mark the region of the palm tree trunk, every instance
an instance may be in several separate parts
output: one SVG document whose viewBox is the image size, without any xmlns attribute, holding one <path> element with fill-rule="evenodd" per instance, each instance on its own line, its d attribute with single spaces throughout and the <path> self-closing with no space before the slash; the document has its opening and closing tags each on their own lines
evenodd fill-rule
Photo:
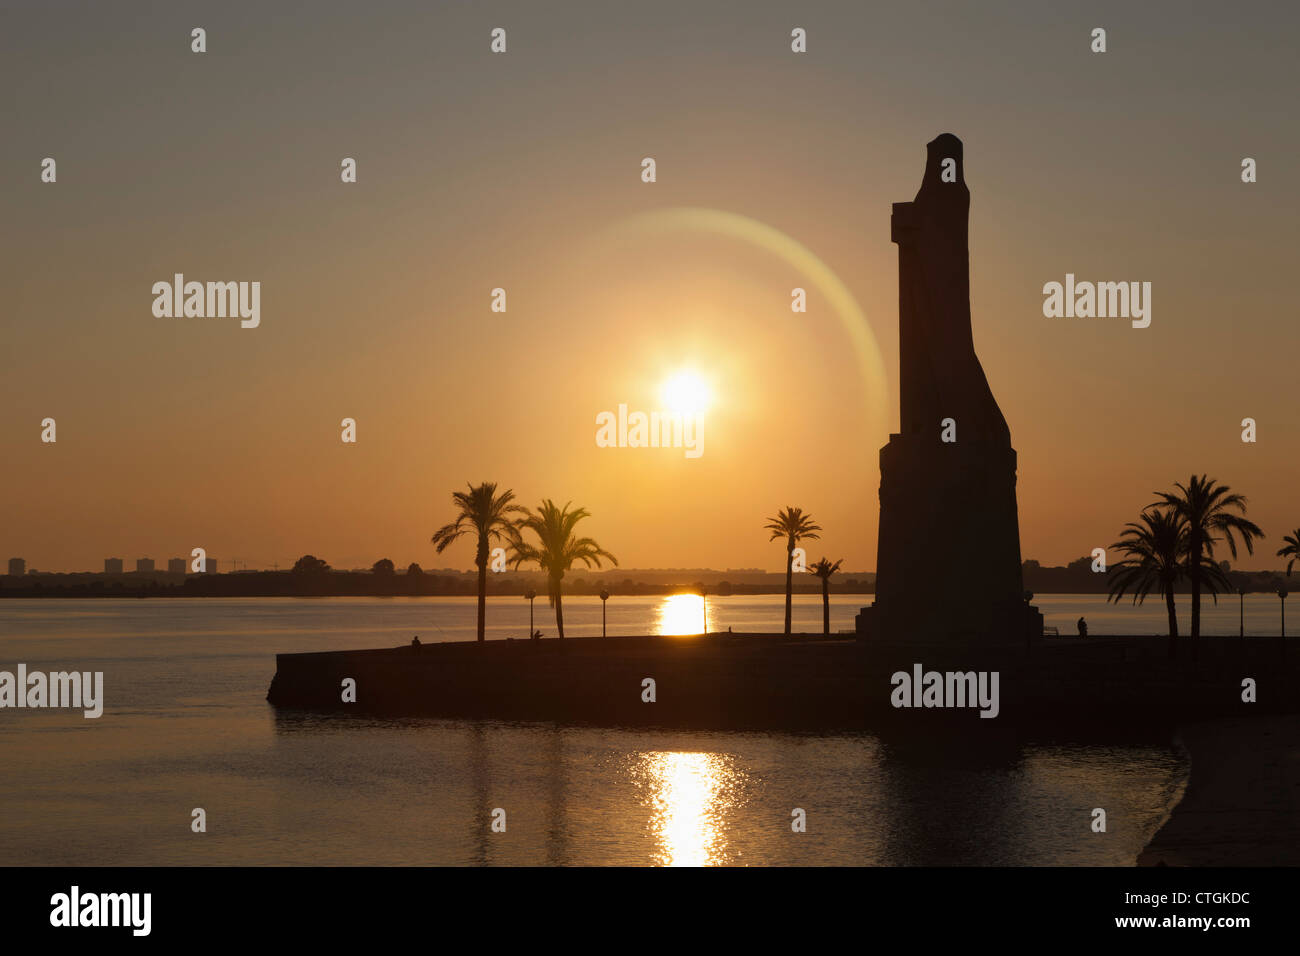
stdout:
<svg viewBox="0 0 1300 956">
<path fill-rule="evenodd" d="M 790 636 L 791 632 L 792 606 L 792 586 L 793 538 L 787 547 L 787 556 L 784 631 L 785 636 Z"/>
<path fill-rule="evenodd" d="M 823 629 L 824 635 L 829 635 L 829 594 L 828 592 L 829 578 L 823 578 Z"/>
<path fill-rule="evenodd" d="M 486 593 L 487 567 L 487 557 L 484 546 L 480 546 L 480 553 L 477 560 L 478 577 L 477 588 L 478 597 L 477 608 L 477 640 L 481 642 L 485 641 Z"/>
<path fill-rule="evenodd" d="M 1169 654 L 1171 658 L 1175 655 L 1176 643 L 1178 635 L 1177 616 L 1172 583 L 1166 588 L 1165 593 L 1166 603 L 1169 622 Z"/>
<path fill-rule="evenodd" d="M 561 589 L 559 580 L 553 580 L 552 584 L 555 601 L 556 621 L 558 634 L 560 639 L 564 639 L 564 626 Z"/>
<path fill-rule="evenodd" d="M 1192 590 L 1191 621 L 1191 637 L 1197 639 L 1200 635 L 1200 616 L 1202 541 L 1201 536 L 1198 530 L 1193 529 L 1190 554 L 1190 566 Z"/>
</svg>

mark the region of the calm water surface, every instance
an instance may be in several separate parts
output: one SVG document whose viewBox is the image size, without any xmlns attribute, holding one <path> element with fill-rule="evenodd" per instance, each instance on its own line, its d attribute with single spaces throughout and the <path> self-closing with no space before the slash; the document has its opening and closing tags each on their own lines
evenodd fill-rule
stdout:
<svg viewBox="0 0 1300 956">
<path fill-rule="evenodd" d="M 104 671 L 106 711 L 97 721 L 69 712 L 0 709 L 0 865 L 229 864 L 994 864 L 1129 865 L 1180 794 L 1187 767 L 1164 743 L 1123 747 L 1031 745 L 982 749 L 959 743 L 903 748 L 876 737 L 654 732 L 439 720 L 384 721 L 278 713 L 264 701 L 278 651 L 354 648 L 473 636 L 474 599 L 355 599 L 0 601 L 0 668 Z M 699 599 L 614 598 L 607 608 L 611 632 L 698 632 L 704 609 Z M 709 598 L 709 628 L 780 629 L 781 596 Z M 514 597 L 489 604 L 490 636 L 521 636 L 527 629 L 527 602 Z M 1100 598 L 1036 598 L 1067 621 L 1087 612 L 1094 633 L 1106 630 Z M 600 633 L 599 599 L 566 599 L 566 630 L 574 636 Z M 862 597 L 837 597 L 832 604 L 832 629 L 849 628 Z M 820 601 L 796 602 L 795 629 L 820 626 Z M 1094 835 L 1088 825 L 1092 807 L 1107 808 L 1109 832 Z M 207 812 L 208 833 L 190 832 L 191 810 Z M 534 607 L 539 628 L 555 633 L 543 599 Z M 807 833 L 791 832 L 792 809 L 807 811 Z M 489 832 L 495 808 L 506 810 L 506 833 Z"/>
</svg>

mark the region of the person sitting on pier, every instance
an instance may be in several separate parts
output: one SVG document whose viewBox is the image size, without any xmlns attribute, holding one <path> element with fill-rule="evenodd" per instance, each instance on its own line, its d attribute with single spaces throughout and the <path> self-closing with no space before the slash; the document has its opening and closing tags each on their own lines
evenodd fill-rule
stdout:
<svg viewBox="0 0 1300 956">
<path fill-rule="evenodd" d="M 1078 620 L 1077 625 L 1079 636 L 1086 637 L 1088 633 L 1087 623 L 1084 617 L 1082 615 Z"/>
<path fill-rule="evenodd" d="M 540 640 L 542 636 L 542 632 L 539 628 L 532 633 L 531 638 L 533 640 Z"/>
<path fill-rule="evenodd" d="M 419 651 L 421 644 L 418 634 L 413 637 L 410 645 L 414 651 Z"/>
</svg>

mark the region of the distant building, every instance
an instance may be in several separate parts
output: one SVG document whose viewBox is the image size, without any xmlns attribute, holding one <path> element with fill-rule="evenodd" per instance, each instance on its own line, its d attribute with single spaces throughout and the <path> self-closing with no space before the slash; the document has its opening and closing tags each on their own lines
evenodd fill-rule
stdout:
<svg viewBox="0 0 1300 956">
<path fill-rule="evenodd" d="M 104 574 L 123 574 L 123 561 L 119 558 L 108 558 L 104 560 Z"/>
<path fill-rule="evenodd" d="M 23 576 L 26 572 L 25 558 L 10 558 L 8 564 L 8 574 L 11 576 Z"/>
<path fill-rule="evenodd" d="M 155 570 L 155 563 L 153 559 L 145 558 L 136 559 L 136 565 L 135 569 L 137 573 L 153 573 Z"/>
<path fill-rule="evenodd" d="M 174 558 L 168 560 L 168 565 L 167 569 L 169 574 L 185 574 L 186 570 L 186 561 L 182 558 Z"/>
</svg>

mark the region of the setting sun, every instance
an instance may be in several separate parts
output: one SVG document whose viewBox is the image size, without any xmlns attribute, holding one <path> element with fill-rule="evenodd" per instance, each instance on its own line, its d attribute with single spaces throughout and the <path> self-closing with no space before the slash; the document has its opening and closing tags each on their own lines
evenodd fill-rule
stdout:
<svg viewBox="0 0 1300 956">
<path fill-rule="evenodd" d="M 661 398 L 671 411 L 678 412 L 685 415 L 692 414 L 700 414 L 707 410 L 711 400 L 711 393 L 706 383 L 698 374 L 688 371 L 683 371 L 676 374 L 664 383 L 661 389 Z"/>
</svg>

